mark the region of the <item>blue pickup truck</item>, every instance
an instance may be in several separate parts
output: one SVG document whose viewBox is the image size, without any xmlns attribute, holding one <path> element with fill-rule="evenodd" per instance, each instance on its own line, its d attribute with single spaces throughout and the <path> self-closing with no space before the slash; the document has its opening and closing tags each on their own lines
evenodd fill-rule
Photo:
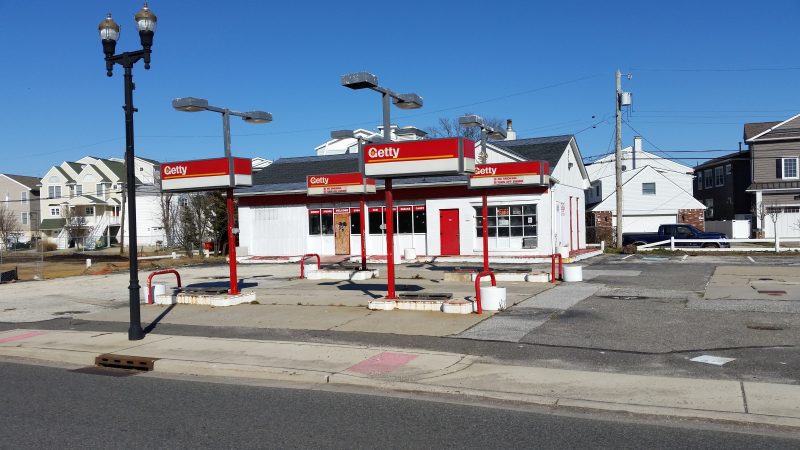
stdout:
<svg viewBox="0 0 800 450">
<path fill-rule="evenodd" d="M 728 237 L 722 233 L 701 231 L 689 224 L 665 224 L 659 226 L 658 232 L 640 233 L 623 233 L 623 246 L 632 244 L 636 246 L 660 241 L 669 240 L 673 235 L 675 239 L 695 239 L 699 240 L 718 239 L 727 239 Z M 707 242 L 680 242 L 675 245 L 678 247 L 703 247 L 707 248 L 714 247 L 729 247 L 729 243 Z"/>
</svg>

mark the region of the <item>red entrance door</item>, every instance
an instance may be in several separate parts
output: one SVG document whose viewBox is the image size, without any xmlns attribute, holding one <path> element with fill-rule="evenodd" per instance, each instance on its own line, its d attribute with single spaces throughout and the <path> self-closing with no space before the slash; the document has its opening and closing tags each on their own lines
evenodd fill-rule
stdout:
<svg viewBox="0 0 800 450">
<path fill-rule="evenodd" d="M 440 210 L 440 235 L 441 255 L 460 255 L 460 241 L 459 218 L 459 209 L 447 209 L 445 210 Z"/>
</svg>

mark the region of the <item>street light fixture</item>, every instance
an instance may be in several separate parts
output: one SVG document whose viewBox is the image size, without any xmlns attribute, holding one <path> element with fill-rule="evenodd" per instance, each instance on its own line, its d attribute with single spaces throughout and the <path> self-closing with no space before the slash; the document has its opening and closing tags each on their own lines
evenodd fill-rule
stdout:
<svg viewBox="0 0 800 450">
<path fill-rule="evenodd" d="M 150 69 L 150 58 L 157 18 L 145 2 L 143 7 L 134 16 L 140 38 L 142 50 L 121 53 L 115 55 L 116 45 L 120 35 L 120 27 L 113 19 L 111 13 L 99 24 L 98 28 L 105 57 L 107 76 L 112 77 L 114 64 L 118 64 L 124 67 L 124 81 L 126 144 L 125 162 L 126 170 L 126 186 L 128 199 L 130 280 L 129 289 L 130 322 L 128 334 L 129 340 L 142 340 L 145 334 L 141 326 L 140 309 L 140 287 L 138 277 L 138 268 L 136 216 L 136 191 L 133 114 L 136 110 L 133 105 L 133 94 L 132 67 L 138 60 L 143 60 L 145 69 Z"/>
<path fill-rule="evenodd" d="M 478 163 L 486 164 L 488 159 L 488 154 L 486 150 L 486 142 L 489 137 L 496 139 L 505 139 L 507 135 L 505 130 L 501 129 L 496 129 L 485 124 L 483 118 L 477 115 L 466 115 L 459 118 L 458 122 L 461 126 L 469 128 L 476 127 L 480 128 L 481 144 L 481 152 Z M 482 231 L 483 253 L 484 264 L 483 271 L 489 272 L 488 243 L 488 198 L 486 189 L 482 190 Z"/>
<path fill-rule="evenodd" d="M 390 98 L 396 106 L 402 109 L 414 109 L 423 107 L 423 99 L 418 95 L 414 93 L 399 94 L 387 88 L 378 85 L 378 77 L 368 72 L 357 72 L 341 76 L 341 85 L 355 90 L 362 89 L 369 89 L 381 93 L 383 109 L 383 134 L 384 142 L 391 142 L 390 107 Z M 388 212 L 386 216 L 387 262 L 388 294 L 386 298 L 392 300 L 396 299 L 394 280 L 394 243 L 393 233 L 394 221 L 392 211 L 393 207 L 392 188 L 392 178 L 386 178 L 384 187 L 385 197 L 385 206 Z"/>
<path fill-rule="evenodd" d="M 399 94 L 387 88 L 378 85 L 378 77 L 368 72 L 357 72 L 341 76 L 341 85 L 355 90 L 364 89 L 370 89 L 382 94 L 383 108 L 383 133 L 385 142 L 391 141 L 390 126 L 390 98 L 397 108 L 406 109 L 415 109 L 423 107 L 423 99 L 418 95 L 414 93 Z"/>
<path fill-rule="evenodd" d="M 179 111 L 186 112 L 213 111 L 222 114 L 223 126 L 224 151 L 229 165 L 229 186 L 226 191 L 226 203 L 228 219 L 228 249 L 230 273 L 230 294 L 235 295 L 239 293 L 238 286 L 238 278 L 236 266 L 236 252 L 235 235 L 237 230 L 234 226 L 234 212 L 233 189 L 235 185 L 234 160 L 231 153 L 230 134 L 230 116 L 241 117 L 245 122 L 258 124 L 271 122 L 273 118 L 271 113 L 263 111 L 240 112 L 209 105 L 207 99 L 191 97 L 175 98 L 172 103 L 173 108 Z"/>
</svg>

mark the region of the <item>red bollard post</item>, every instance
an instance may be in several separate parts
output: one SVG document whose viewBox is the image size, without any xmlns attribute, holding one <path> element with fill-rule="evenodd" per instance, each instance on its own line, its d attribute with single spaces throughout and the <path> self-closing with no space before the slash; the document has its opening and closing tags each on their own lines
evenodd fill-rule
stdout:
<svg viewBox="0 0 800 450">
<path fill-rule="evenodd" d="M 177 283 L 178 287 L 181 287 L 181 279 L 179 274 L 177 270 L 171 269 L 166 269 L 164 270 L 156 271 L 149 274 L 147 283 L 148 289 L 147 297 L 148 299 L 147 303 L 151 305 L 154 301 L 152 294 L 152 279 L 155 275 L 171 273 L 175 274 L 177 279 Z"/>
<path fill-rule="evenodd" d="M 300 279 L 305 279 L 304 273 L 304 262 L 306 258 L 314 256 L 317 260 L 317 269 L 318 271 L 321 267 L 321 259 L 319 255 L 317 254 L 305 254 L 301 257 L 300 262 Z"/>
<path fill-rule="evenodd" d="M 482 307 L 480 293 L 480 279 L 484 276 L 490 276 L 492 286 L 496 286 L 496 281 L 495 274 L 490 271 L 485 271 L 477 274 L 475 282 L 476 296 L 476 314 L 482 314 Z"/>
</svg>

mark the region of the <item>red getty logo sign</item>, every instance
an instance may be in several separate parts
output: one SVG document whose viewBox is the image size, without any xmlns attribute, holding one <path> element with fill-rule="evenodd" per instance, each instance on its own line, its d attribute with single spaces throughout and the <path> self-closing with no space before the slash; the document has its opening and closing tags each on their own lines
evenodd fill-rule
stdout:
<svg viewBox="0 0 800 450">
<path fill-rule="evenodd" d="M 469 183 L 471 187 L 501 187 L 505 186 L 534 185 L 542 186 L 549 184 L 549 163 L 542 161 L 534 161 L 530 162 L 519 162 L 477 165 L 474 174 L 470 176 Z"/>
<path fill-rule="evenodd" d="M 459 158 L 459 138 L 446 138 L 440 139 L 389 143 L 385 144 L 374 144 L 365 146 L 364 162 L 367 164 L 372 163 L 402 161 L 416 161 L 436 159 Z M 474 143 L 467 141 L 473 144 L 470 146 L 465 145 L 465 157 L 474 158 Z M 471 147 L 471 151 L 467 150 Z"/>
<path fill-rule="evenodd" d="M 351 173 L 307 176 L 307 195 L 349 194 L 375 193 L 375 179 L 366 178 L 359 172 Z"/>
<path fill-rule="evenodd" d="M 161 174 L 162 180 L 211 176 L 229 175 L 229 163 L 227 158 L 162 163 Z M 234 174 L 250 174 L 252 170 L 251 165 L 251 160 L 244 158 L 234 158 Z"/>
</svg>

